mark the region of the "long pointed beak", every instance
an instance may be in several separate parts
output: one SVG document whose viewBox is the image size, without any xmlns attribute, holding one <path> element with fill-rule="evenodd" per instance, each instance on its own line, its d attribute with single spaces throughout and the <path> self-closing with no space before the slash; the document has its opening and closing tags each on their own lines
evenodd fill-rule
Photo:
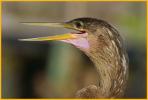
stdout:
<svg viewBox="0 0 148 100">
<path fill-rule="evenodd" d="M 21 22 L 21 24 L 28 25 L 36 26 L 40 26 L 53 27 L 65 27 L 63 26 L 67 24 L 63 23 L 55 23 L 41 22 Z"/>
<path fill-rule="evenodd" d="M 18 39 L 21 41 L 45 41 L 54 40 L 58 40 L 73 39 L 77 37 L 73 34 L 71 33 L 67 33 L 65 34 L 57 35 L 53 36 L 41 37 L 34 38 L 22 39 Z M 40 22 L 42 23 L 34 22 L 36 23 L 28 22 L 23 22 L 22 24 L 28 25 L 39 26 L 55 27 L 60 27 L 71 28 L 71 26 L 65 23 L 44 23 Z"/>
</svg>

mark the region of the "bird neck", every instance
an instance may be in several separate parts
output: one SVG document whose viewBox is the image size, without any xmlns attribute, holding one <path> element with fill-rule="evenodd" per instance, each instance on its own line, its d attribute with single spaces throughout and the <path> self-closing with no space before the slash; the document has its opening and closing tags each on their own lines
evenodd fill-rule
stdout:
<svg viewBox="0 0 148 100">
<path fill-rule="evenodd" d="M 128 64 L 127 66 L 126 56 L 121 45 L 119 46 L 116 40 L 107 39 L 106 40 L 104 36 L 101 35 L 96 38 L 92 39 L 95 41 L 91 41 L 90 45 L 90 49 L 85 51 L 86 54 L 90 59 L 93 63 L 97 71 L 99 76 L 98 78 L 99 80 L 98 89 L 101 96 L 103 95 L 103 97 L 119 97 L 123 95 L 123 92 L 125 88 L 125 85 L 127 81 L 128 70 L 127 68 Z"/>
</svg>

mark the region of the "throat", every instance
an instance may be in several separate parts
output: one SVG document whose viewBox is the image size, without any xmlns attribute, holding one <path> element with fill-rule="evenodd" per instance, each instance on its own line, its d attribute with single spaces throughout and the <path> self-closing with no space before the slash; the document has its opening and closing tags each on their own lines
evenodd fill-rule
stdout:
<svg viewBox="0 0 148 100">
<path fill-rule="evenodd" d="M 89 45 L 88 41 L 85 37 L 81 37 L 83 38 L 74 39 L 60 40 L 61 41 L 68 43 L 69 43 L 80 49 L 84 51 L 84 50 L 88 50 L 89 49 Z"/>
</svg>

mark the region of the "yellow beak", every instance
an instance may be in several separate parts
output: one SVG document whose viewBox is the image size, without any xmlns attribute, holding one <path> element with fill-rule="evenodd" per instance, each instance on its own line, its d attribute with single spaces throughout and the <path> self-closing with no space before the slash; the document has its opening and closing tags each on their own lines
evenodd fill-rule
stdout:
<svg viewBox="0 0 148 100">
<path fill-rule="evenodd" d="M 56 40 L 61 40 L 72 39 L 76 38 L 76 36 L 70 33 L 66 33 L 68 34 L 57 35 L 53 36 L 41 37 L 34 38 L 22 39 L 18 39 L 21 41 L 43 41 Z"/>
<path fill-rule="evenodd" d="M 66 34 L 57 35 L 53 36 L 41 37 L 34 38 L 22 39 L 18 39 L 21 41 L 45 41 L 54 40 L 58 40 L 73 39 L 77 37 L 75 35 L 70 33 L 66 33 Z M 60 27 L 71 28 L 71 26 L 65 23 L 36 23 L 26 22 L 28 23 L 24 22 L 26 23 L 21 23 L 27 25 L 40 26 L 55 27 Z"/>
</svg>

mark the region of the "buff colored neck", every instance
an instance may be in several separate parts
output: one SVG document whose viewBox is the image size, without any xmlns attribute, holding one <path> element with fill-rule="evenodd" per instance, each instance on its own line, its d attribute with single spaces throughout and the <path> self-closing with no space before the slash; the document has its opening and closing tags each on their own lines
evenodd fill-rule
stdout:
<svg viewBox="0 0 148 100">
<path fill-rule="evenodd" d="M 98 38 L 100 39 L 98 39 L 94 38 L 92 42 L 91 40 L 90 47 L 90 49 L 83 52 L 87 53 L 86 54 L 90 59 L 93 63 L 98 73 L 98 78 L 99 82 L 98 86 L 98 90 L 100 94 L 98 94 L 102 97 L 103 96 L 105 98 L 117 97 L 121 97 L 123 94 L 125 87 L 125 86 L 127 79 L 127 72 L 125 73 L 124 67 L 128 67 L 127 66 L 123 66 L 122 55 L 124 54 L 119 54 L 118 49 L 115 44 L 114 41 L 104 41 L 104 37 L 100 35 Z M 94 37 L 90 37 L 92 38 Z"/>
</svg>

